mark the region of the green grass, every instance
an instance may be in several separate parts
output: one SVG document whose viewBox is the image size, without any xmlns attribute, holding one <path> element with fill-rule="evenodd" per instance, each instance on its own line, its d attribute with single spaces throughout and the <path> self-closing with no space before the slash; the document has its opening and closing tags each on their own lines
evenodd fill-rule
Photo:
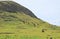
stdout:
<svg viewBox="0 0 60 39">
<path fill-rule="evenodd" d="M 59 27 L 57 27 L 48 23 L 38 19 L 31 17 L 28 15 L 23 14 L 23 12 L 19 13 L 20 12 L 16 13 L 4 12 L 3 12 L 1 13 L 0 14 L 0 39 L 50 39 L 52 37 L 54 39 L 59 39 L 60 37 L 60 32 Z M 44 32 L 41 31 L 44 30 Z M 22 14 L 21 15 L 21 13 L 22 13 Z"/>
<path fill-rule="evenodd" d="M 4 36 L 0 36 L 0 39 L 42 39 L 46 39 L 46 36 L 45 38 L 36 36 L 19 36 L 19 37 L 16 35 L 11 35 L 13 36 L 9 35 L 2 35 Z M 3 37 L 4 37 L 5 38 L 3 38 Z"/>
<path fill-rule="evenodd" d="M 34 14 L 32 14 L 32 12 L 29 11 L 28 9 L 25 8 L 25 7 L 21 6 L 22 5 L 16 4 L 15 2 L 11 2 L 11 1 L 10 2 L 5 2 L 5 1 L 4 2 L 0 2 L 0 5 L 2 5 L 0 6 L 0 39 L 50 39 L 51 37 L 52 39 L 60 39 L 60 27 L 57 26 L 55 25 L 53 25 L 43 21 L 44 21 L 35 17 Z M 7 8 L 7 5 L 10 5 L 10 6 Z M 5 9 L 11 9 L 10 11 Z M 12 9 L 11 7 L 13 7 L 14 6 L 14 8 Z M 19 8 L 23 10 L 19 10 Z M 11 5 L 11 4 L 13 4 Z M 12 5 L 14 5 L 12 6 Z M 3 6 L 1 7 L 1 6 Z M 16 10 L 18 10 L 16 11 Z M 6 5 L 6 6 L 5 5 Z M 11 6 L 11 7 L 10 7 Z M 10 8 L 9 7 L 10 7 Z M 1 9 L 2 9 L 2 10 Z M 5 11 L 4 11 L 5 10 Z M 20 11 L 20 12 L 19 12 Z"/>
<path fill-rule="evenodd" d="M 59 27 L 55 26 L 41 20 L 34 18 L 30 16 L 29 15 L 23 14 L 23 12 L 19 13 L 18 11 L 17 13 L 4 12 L 0 13 L 0 39 L 50 39 L 52 37 L 53 39 L 60 39 L 60 30 Z M 41 31 L 44 30 L 44 32 Z M 22 13 L 22 14 L 21 13 Z"/>
<path fill-rule="evenodd" d="M 41 37 L 43 36 L 34 36 L 22 35 L 23 36 L 15 35 L 0 35 L 0 39 L 51 39 L 49 38 L 51 37 L 47 36 L 44 37 L 45 36 Z M 60 37 L 52 37 L 52 39 L 60 39 Z"/>
</svg>

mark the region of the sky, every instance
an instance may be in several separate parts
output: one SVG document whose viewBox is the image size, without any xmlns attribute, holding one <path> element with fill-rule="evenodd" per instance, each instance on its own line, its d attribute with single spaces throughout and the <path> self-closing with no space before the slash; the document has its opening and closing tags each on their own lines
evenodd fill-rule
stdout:
<svg viewBox="0 0 60 39">
<path fill-rule="evenodd" d="M 29 9 L 39 18 L 51 24 L 60 26 L 60 0 L 12 0 L 20 4 Z"/>
</svg>

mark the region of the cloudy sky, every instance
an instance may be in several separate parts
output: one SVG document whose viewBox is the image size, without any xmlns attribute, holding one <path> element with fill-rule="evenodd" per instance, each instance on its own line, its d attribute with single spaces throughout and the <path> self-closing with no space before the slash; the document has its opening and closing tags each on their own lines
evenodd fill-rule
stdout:
<svg viewBox="0 0 60 39">
<path fill-rule="evenodd" d="M 13 0 L 16 2 L 28 8 L 29 9 L 39 18 L 50 23 L 50 24 L 59 25 L 60 25 L 60 0 Z"/>
</svg>

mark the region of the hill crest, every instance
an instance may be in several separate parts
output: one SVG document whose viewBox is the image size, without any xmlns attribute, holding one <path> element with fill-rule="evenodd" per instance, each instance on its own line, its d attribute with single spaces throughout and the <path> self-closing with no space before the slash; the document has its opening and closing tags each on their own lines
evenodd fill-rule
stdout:
<svg viewBox="0 0 60 39">
<path fill-rule="evenodd" d="M 37 18 L 30 10 L 19 4 L 15 2 L 11 1 L 0 1 L 0 13 L 1 11 L 14 12 L 25 12 L 23 13 L 32 17 Z"/>
</svg>

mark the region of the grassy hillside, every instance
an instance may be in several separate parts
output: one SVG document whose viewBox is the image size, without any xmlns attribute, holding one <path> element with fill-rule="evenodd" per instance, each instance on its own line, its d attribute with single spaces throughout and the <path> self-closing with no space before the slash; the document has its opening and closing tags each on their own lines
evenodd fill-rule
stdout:
<svg viewBox="0 0 60 39">
<path fill-rule="evenodd" d="M 54 25 L 48 24 L 50 23 L 45 22 L 40 19 L 37 18 L 31 11 L 24 7 L 14 2 L 10 1 L 1 1 L 0 4 L 0 39 L 60 39 L 60 27 L 58 27 Z"/>
</svg>

